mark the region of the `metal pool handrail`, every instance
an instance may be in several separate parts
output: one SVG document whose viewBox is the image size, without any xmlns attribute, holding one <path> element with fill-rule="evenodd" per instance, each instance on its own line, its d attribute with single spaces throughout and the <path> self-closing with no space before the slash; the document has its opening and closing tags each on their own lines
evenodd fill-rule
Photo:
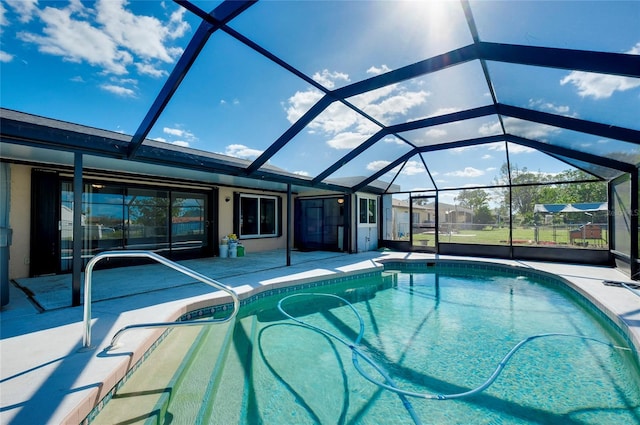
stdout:
<svg viewBox="0 0 640 425">
<path fill-rule="evenodd" d="M 164 322 L 148 323 L 129 325 L 122 328 L 113 336 L 110 347 L 114 347 L 121 335 L 128 330 L 142 328 L 152 328 L 203 325 L 217 323 L 224 323 L 230 321 L 237 315 L 240 304 L 237 294 L 231 289 L 221 283 L 181 265 L 167 259 L 153 252 L 136 250 L 130 250 L 128 251 L 107 251 L 100 253 L 95 256 L 88 262 L 85 270 L 84 289 L 84 307 L 83 348 L 86 349 L 90 348 L 91 342 L 91 300 L 92 270 L 96 263 L 105 258 L 114 258 L 118 257 L 135 258 L 145 257 L 156 261 L 190 277 L 221 290 L 230 295 L 233 301 L 234 307 L 232 313 L 228 317 L 223 319 L 197 320 L 177 322 Z"/>
</svg>

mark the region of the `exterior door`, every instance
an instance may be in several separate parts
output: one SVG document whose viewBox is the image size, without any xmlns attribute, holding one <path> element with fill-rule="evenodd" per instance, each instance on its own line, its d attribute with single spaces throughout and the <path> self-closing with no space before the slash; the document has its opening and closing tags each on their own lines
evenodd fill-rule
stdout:
<svg viewBox="0 0 640 425">
<path fill-rule="evenodd" d="M 308 199 L 300 199 L 296 200 L 296 215 L 295 246 L 301 250 L 313 250 L 342 251 L 346 249 L 345 236 L 345 227 L 344 222 L 345 210 L 343 197 L 330 197 L 332 198 Z"/>
<path fill-rule="evenodd" d="M 188 192 L 181 192 L 173 191 L 171 195 L 171 225 L 170 229 L 171 251 L 172 258 L 191 258 L 195 256 L 210 256 L 213 252 L 212 248 L 211 217 L 212 208 L 210 207 L 212 203 L 211 194 Z"/>
<path fill-rule="evenodd" d="M 58 273 L 58 269 L 60 207 L 59 195 L 60 191 L 58 173 L 38 170 L 32 170 L 32 199 L 30 261 L 30 276 L 38 276 Z"/>
<path fill-rule="evenodd" d="M 437 204 L 435 196 L 419 196 L 417 197 L 411 197 L 410 217 L 411 239 L 412 247 L 417 250 L 436 251 L 438 231 L 437 230 Z"/>
</svg>

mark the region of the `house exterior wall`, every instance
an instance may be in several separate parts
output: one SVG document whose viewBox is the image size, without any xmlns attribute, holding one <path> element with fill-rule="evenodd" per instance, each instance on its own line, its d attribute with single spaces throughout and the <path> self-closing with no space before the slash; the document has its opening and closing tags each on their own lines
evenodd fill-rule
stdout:
<svg viewBox="0 0 640 425">
<path fill-rule="evenodd" d="M 9 226 L 13 232 L 12 243 L 9 249 L 9 279 L 16 279 L 29 277 L 30 271 L 31 216 L 38 212 L 32 211 L 31 194 L 32 190 L 31 185 L 32 166 L 20 164 L 10 163 L 11 180 L 10 185 L 10 199 Z M 234 193 L 269 195 L 281 198 L 282 217 L 281 224 L 281 236 L 250 239 L 241 239 L 248 256 L 252 252 L 282 249 L 286 249 L 287 227 L 287 197 L 286 193 L 269 192 L 244 188 L 228 187 L 219 187 L 218 194 L 218 211 L 213 213 L 217 222 L 211 224 L 217 227 L 219 239 L 233 232 L 234 220 Z M 181 187 L 174 183 L 166 182 L 173 187 Z M 211 244 L 218 245 L 220 241 L 212 240 Z"/>
<path fill-rule="evenodd" d="M 287 225 L 287 197 L 285 193 L 276 193 L 250 189 L 227 187 L 223 187 L 219 189 L 219 200 L 218 198 L 219 210 L 218 229 L 220 239 L 229 234 L 234 232 L 233 226 L 234 220 L 234 194 L 238 193 L 276 196 L 282 199 L 282 204 L 281 236 L 275 237 L 255 238 L 241 239 L 240 241 L 245 248 L 247 253 L 281 249 L 286 249 Z"/>
<path fill-rule="evenodd" d="M 9 279 L 15 279 L 29 276 L 30 229 L 31 209 L 31 167 L 26 165 L 10 164 L 11 179 L 10 200 L 9 226 L 13 231 L 12 243 L 9 249 Z"/>
</svg>

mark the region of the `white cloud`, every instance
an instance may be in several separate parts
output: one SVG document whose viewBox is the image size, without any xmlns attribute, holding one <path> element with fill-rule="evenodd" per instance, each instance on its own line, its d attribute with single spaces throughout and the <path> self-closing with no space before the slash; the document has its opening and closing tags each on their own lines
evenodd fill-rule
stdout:
<svg viewBox="0 0 640 425">
<path fill-rule="evenodd" d="M 238 99 L 234 99 L 230 102 L 229 102 L 225 99 L 221 99 L 220 101 L 220 105 L 224 106 L 229 104 L 230 103 L 235 106 L 240 104 L 240 102 Z"/>
<path fill-rule="evenodd" d="M 166 23 L 154 17 L 135 15 L 126 8 L 127 0 L 101 0 L 95 3 L 93 9 L 78 0 L 71 0 L 65 8 L 47 6 L 40 10 L 32 8 L 27 11 L 32 16 L 38 16 L 43 25 L 40 33 L 24 32 L 18 33 L 18 38 L 23 41 L 37 45 L 41 52 L 61 57 L 67 61 L 80 63 L 85 62 L 93 66 L 101 68 L 104 73 L 118 75 L 128 74 L 128 66 L 134 65 L 140 74 L 159 77 L 167 74 L 158 67 L 163 63 L 172 63 L 183 51 L 179 48 L 168 46 L 168 42 L 185 34 L 189 26 L 183 19 L 184 9 L 178 7 Z"/>
<path fill-rule="evenodd" d="M 573 84 L 577 88 L 578 94 L 582 97 L 592 97 L 596 99 L 608 98 L 616 91 L 626 91 L 640 86 L 640 79 L 618 76 L 590 73 L 579 71 L 573 71 L 560 81 L 561 85 L 569 83 Z"/>
<path fill-rule="evenodd" d="M 400 145 L 405 145 L 406 143 L 405 141 L 397 137 L 393 136 L 387 136 L 382 139 L 382 141 L 385 143 L 392 143 Z"/>
<path fill-rule="evenodd" d="M 137 88 L 136 86 L 138 82 L 137 80 L 129 78 L 118 78 L 112 77 L 110 79 L 110 83 L 106 83 L 99 86 L 104 90 L 116 94 L 123 97 L 136 97 L 136 92 Z M 84 82 L 81 76 L 77 76 L 73 78 L 73 81 L 78 82 Z"/>
<path fill-rule="evenodd" d="M 135 91 L 129 88 L 124 87 L 112 84 L 103 84 L 99 87 L 104 90 L 122 97 L 135 97 L 136 95 Z"/>
<path fill-rule="evenodd" d="M 294 171 L 293 174 L 300 175 L 300 176 L 309 177 L 310 175 L 310 173 L 306 171 Z"/>
<path fill-rule="evenodd" d="M 3 27 L 9 24 L 9 22 L 6 17 L 5 12 L 6 14 L 6 10 L 3 3 L 1 1 L 0 4 L 0 34 L 2 31 L 2 27 Z"/>
<path fill-rule="evenodd" d="M 457 112 L 461 111 L 459 110 L 461 109 L 450 107 L 446 108 L 440 108 L 430 115 L 427 117 L 432 117 L 445 115 Z"/>
<path fill-rule="evenodd" d="M 529 153 L 536 152 L 536 150 L 532 148 L 514 143 L 509 143 L 509 153 L 512 154 Z M 494 143 L 486 145 L 489 150 L 501 152 L 506 152 L 506 144 L 502 142 L 497 142 L 499 143 Z"/>
<path fill-rule="evenodd" d="M 551 102 L 546 102 L 540 99 L 537 100 L 531 99 L 529 101 L 529 106 L 540 110 L 555 113 L 560 115 L 567 116 L 577 117 L 577 114 L 570 114 L 570 107 L 565 105 L 557 105 Z"/>
<path fill-rule="evenodd" d="M 179 136 L 183 133 L 183 131 L 179 129 L 175 129 L 166 127 L 162 129 L 164 133 L 172 135 Z"/>
<path fill-rule="evenodd" d="M 169 141 L 166 139 L 161 137 L 157 137 L 152 139 L 152 140 L 164 143 L 166 143 L 178 146 L 184 147 L 188 147 L 190 146 L 189 142 L 181 140 L 175 141 Z"/>
<path fill-rule="evenodd" d="M 397 89 L 397 84 L 394 84 L 382 87 L 369 91 L 363 93 L 353 97 L 348 100 L 359 108 L 363 109 L 393 94 Z"/>
<path fill-rule="evenodd" d="M 348 74 L 343 73 L 339 72 L 331 72 L 325 68 L 323 71 L 313 74 L 312 79 L 325 87 L 329 89 L 335 88 L 337 81 L 349 82 L 350 80 Z"/>
<path fill-rule="evenodd" d="M 428 138 L 439 139 L 446 136 L 448 134 L 446 130 L 442 129 L 430 128 L 424 132 L 425 134 Z"/>
<path fill-rule="evenodd" d="M 404 91 L 388 97 L 376 104 L 370 103 L 363 107 L 364 111 L 374 117 L 380 120 L 383 120 L 400 115 L 405 115 L 413 107 L 424 104 L 430 93 L 423 91 L 412 92 Z M 389 87 L 390 91 L 397 88 L 393 87 Z"/>
<path fill-rule="evenodd" d="M 496 167 L 489 167 L 484 170 L 487 172 L 491 172 L 496 170 L 498 168 Z"/>
<path fill-rule="evenodd" d="M 481 159 L 489 159 L 493 158 L 493 156 L 489 154 L 486 154 L 482 156 Z"/>
<path fill-rule="evenodd" d="M 20 22 L 25 23 L 29 22 L 33 17 L 37 10 L 37 6 L 38 0 L 6 0 L 6 2 L 19 16 Z M 2 23 L 4 26 L 4 18 Z M 2 7 L 1 3 L 0 7 Z"/>
<path fill-rule="evenodd" d="M 388 172 L 395 174 L 402 168 L 401 174 L 409 176 L 425 173 L 426 169 L 422 163 L 418 161 L 407 161 L 403 168 L 401 165 L 395 167 Z M 371 161 L 365 168 L 370 171 L 377 171 L 381 170 L 390 164 L 392 161 L 382 160 Z"/>
<path fill-rule="evenodd" d="M 184 21 L 184 15 L 186 11 L 183 7 L 179 7 L 172 13 L 169 21 L 170 25 L 167 29 L 167 34 L 169 38 L 173 39 L 177 39 L 181 38 L 187 34 L 190 29 L 190 26 L 188 22 Z M 179 52 L 175 48 L 171 48 L 170 50 L 175 53 Z M 182 50 L 180 49 L 180 55 Z"/>
<path fill-rule="evenodd" d="M 370 171 L 378 171 L 389 165 L 391 163 L 390 161 L 382 160 L 377 160 L 371 162 L 367 164 L 366 169 Z"/>
<path fill-rule="evenodd" d="M 182 20 L 185 9 L 179 8 L 179 13 L 172 14 L 168 23 L 162 22 L 155 17 L 136 15 L 125 9 L 128 0 L 102 0 L 97 3 L 96 8 L 97 13 L 96 22 L 100 24 L 102 28 L 118 45 L 126 48 L 140 57 L 148 60 L 153 59 L 168 63 L 172 63 L 179 52 L 168 48 L 164 44 L 167 39 L 174 39 L 183 35 L 188 27 L 187 23 Z"/>
<path fill-rule="evenodd" d="M 359 145 L 368 137 L 381 129 L 378 125 L 339 102 L 334 102 L 320 114 L 307 126 L 306 132 L 327 138 L 329 146 L 336 149 L 351 149 Z M 425 103 L 430 93 L 424 90 L 412 91 L 408 90 L 401 85 L 397 84 L 371 91 L 348 100 L 373 117 L 383 121 L 407 114 L 410 109 Z M 305 91 L 299 91 L 289 98 L 284 106 L 288 121 L 293 124 L 322 98 L 323 93 L 315 89 L 311 88 Z M 348 80 L 348 75 L 341 73 L 331 73 L 326 70 L 321 73 L 316 73 L 314 79 L 318 81 L 323 78 Z M 376 70 L 370 69 L 371 73 Z"/>
<path fill-rule="evenodd" d="M 479 130 L 478 128 L 478 133 L 482 136 L 488 136 L 502 133 L 502 129 L 500 123 L 501 122 L 496 121 L 491 123 L 486 123 L 480 126 Z M 504 118 L 504 122 L 505 121 L 509 118 Z"/>
<path fill-rule="evenodd" d="M 135 66 L 139 74 L 143 75 L 147 75 L 156 78 L 158 78 L 169 75 L 167 71 L 159 69 L 152 65 L 147 63 L 136 63 Z"/>
<path fill-rule="evenodd" d="M 560 85 L 572 84 L 577 88 L 578 94 L 582 97 L 592 97 L 595 99 L 609 98 L 615 91 L 625 91 L 640 87 L 640 79 L 627 77 L 601 74 L 592 73 L 580 71 L 573 71 L 560 81 Z M 626 53 L 636 55 L 640 54 L 640 41 Z"/>
<path fill-rule="evenodd" d="M 288 99 L 288 106 L 286 109 L 287 119 L 290 123 L 294 123 L 300 118 L 316 103 L 322 98 L 323 93 L 315 89 L 310 89 L 306 91 L 298 91 Z"/>
<path fill-rule="evenodd" d="M 481 176 L 485 174 L 484 171 L 476 169 L 472 167 L 466 167 L 462 170 L 458 170 L 446 173 L 444 174 L 448 176 L 463 177 L 477 177 Z"/>
<path fill-rule="evenodd" d="M 536 152 L 536 150 L 527 146 L 519 145 L 520 144 L 511 143 L 509 146 L 509 154 L 513 154 L 530 153 Z"/>
<path fill-rule="evenodd" d="M 505 117 L 503 121 L 508 133 L 534 140 L 540 140 L 544 141 L 551 134 L 559 132 L 561 130 L 554 127 L 509 117 Z M 484 124 L 479 129 L 479 134 L 485 136 L 499 134 L 502 132 L 499 121 L 498 123 L 497 121 L 490 124 Z"/>
<path fill-rule="evenodd" d="M 106 72 L 118 75 L 127 74 L 126 67 L 134 61 L 130 53 L 119 48 L 115 42 L 104 32 L 92 26 L 88 22 L 75 20 L 71 16 L 73 12 L 72 8 L 59 9 L 47 7 L 41 12 L 41 19 L 44 23 L 43 35 L 25 32 L 18 33 L 18 38 L 26 42 L 38 45 L 41 52 L 58 56 L 62 56 L 65 60 L 80 63 L 85 61 L 94 66 L 101 67 Z"/>
<path fill-rule="evenodd" d="M 127 84 L 136 85 L 138 84 L 138 80 L 130 78 L 112 78 L 111 80 L 120 84 Z"/>
<path fill-rule="evenodd" d="M 365 119 L 355 112 L 342 104 L 335 102 L 327 108 L 310 123 L 308 127 L 313 130 L 318 130 L 327 135 L 336 135 L 345 132 L 350 132 L 364 134 L 369 134 L 373 132 L 367 126 L 372 127 L 371 121 Z"/>
<path fill-rule="evenodd" d="M 384 64 L 379 67 L 371 66 L 366 72 L 366 73 L 375 75 L 379 75 L 390 71 L 392 70 L 386 65 Z"/>
<path fill-rule="evenodd" d="M 478 145 L 470 145 L 468 146 L 462 146 L 454 148 L 451 148 L 449 151 L 454 154 L 460 154 L 465 152 L 474 150 L 478 149 Z"/>
<path fill-rule="evenodd" d="M 162 137 L 158 137 L 154 139 L 160 141 L 169 143 L 175 145 L 185 147 L 190 147 L 192 143 L 198 141 L 198 138 L 194 134 L 187 130 L 183 129 L 179 126 L 173 127 L 164 127 L 162 131 L 165 134 L 170 136 L 168 140 Z"/>
<path fill-rule="evenodd" d="M 244 145 L 240 144 L 234 144 L 226 146 L 225 155 L 245 159 L 254 159 L 261 155 L 263 151 L 252 149 Z"/>
<path fill-rule="evenodd" d="M 367 136 L 359 133 L 353 132 L 344 132 L 338 134 L 326 142 L 329 146 L 335 149 L 352 149 L 360 145 L 364 141 Z"/>
<path fill-rule="evenodd" d="M 12 61 L 14 57 L 10 54 L 3 51 L 0 51 L 0 62 L 2 62 L 7 63 Z"/>
<path fill-rule="evenodd" d="M 424 173 L 426 173 L 426 170 L 422 162 L 416 161 L 408 161 L 402 170 L 401 174 L 406 175 L 410 175 L 408 176 Z"/>
<path fill-rule="evenodd" d="M 174 128 L 164 127 L 163 130 L 164 133 L 169 135 L 178 137 L 183 138 L 187 140 L 193 141 L 197 140 L 193 133 L 189 132 L 189 131 L 178 128 Z"/>
</svg>

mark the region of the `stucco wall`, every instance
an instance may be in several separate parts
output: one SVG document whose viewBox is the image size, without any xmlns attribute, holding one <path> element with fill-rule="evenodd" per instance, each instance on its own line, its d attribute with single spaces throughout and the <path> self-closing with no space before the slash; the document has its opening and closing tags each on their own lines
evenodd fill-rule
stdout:
<svg viewBox="0 0 640 425">
<path fill-rule="evenodd" d="M 286 194 L 246 189 L 234 190 L 234 188 L 222 187 L 219 191 L 219 214 L 218 227 L 220 238 L 233 232 L 233 200 L 234 192 L 240 192 L 244 194 L 259 194 L 264 195 L 277 196 L 282 199 L 282 236 L 278 237 L 250 239 L 242 239 L 241 242 L 245 249 L 248 256 L 252 252 L 256 252 L 280 249 L 286 249 L 286 226 L 287 198 Z"/>
<path fill-rule="evenodd" d="M 29 273 L 31 202 L 31 166 L 11 164 L 11 171 L 10 226 L 13 231 L 13 241 L 10 247 L 9 278 L 14 279 L 28 277 Z M 256 190 L 221 187 L 218 192 L 219 196 L 218 230 L 220 238 L 233 232 L 233 200 L 234 192 L 249 193 L 277 196 L 282 199 L 282 236 L 270 238 L 246 239 L 241 241 L 248 256 L 252 252 L 258 252 L 286 248 L 286 228 L 287 196 L 283 193 L 275 193 Z"/>
<path fill-rule="evenodd" d="M 10 168 L 11 176 L 11 187 L 10 206 L 9 225 L 13 232 L 12 244 L 9 249 L 9 279 L 28 277 L 29 273 L 29 263 L 31 200 L 31 167 L 22 165 L 11 164 Z"/>
</svg>

